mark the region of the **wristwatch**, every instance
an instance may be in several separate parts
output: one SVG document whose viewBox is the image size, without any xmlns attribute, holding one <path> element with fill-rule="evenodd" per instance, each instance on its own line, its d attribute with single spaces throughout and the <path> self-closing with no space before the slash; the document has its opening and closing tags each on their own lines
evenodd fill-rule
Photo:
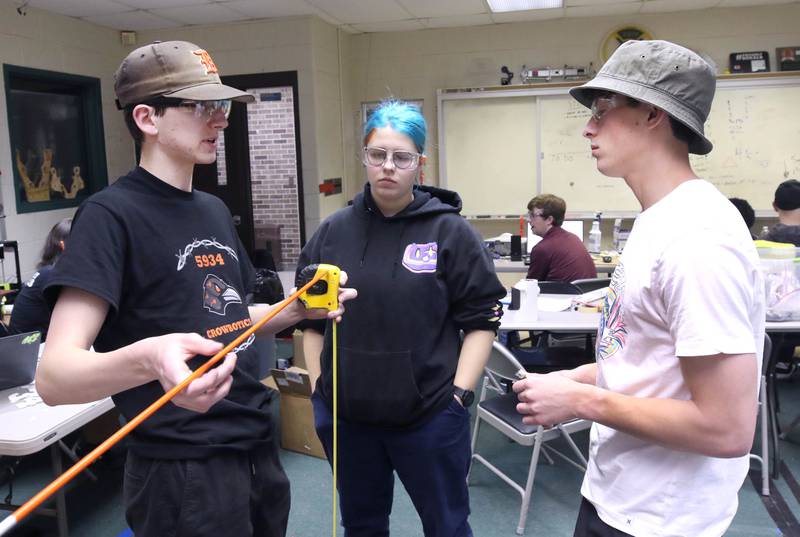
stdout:
<svg viewBox="0 0 800 537">
<path fill-rule="evenodd" d="M 467 390 L 454 386 L 453 390 L 453 394 L 459 398 L 463 407 L 467 408 L 471 406 L 474 400 L 474 392 L 470 390 Z"/>
</svg>

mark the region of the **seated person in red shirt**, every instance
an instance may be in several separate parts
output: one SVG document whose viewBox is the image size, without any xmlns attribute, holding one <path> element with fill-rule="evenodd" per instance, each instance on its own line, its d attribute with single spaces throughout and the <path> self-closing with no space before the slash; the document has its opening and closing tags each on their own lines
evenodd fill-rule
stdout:
<svg viewBox="0 0 800 537">
<path fill-rule="evenodd" d="M 565 281 L 570 282 L 577 279 L 594 278 L 598 275 L 593 261 L 582 242 L 577 236 L 561 228 L 566 211 L 566 202 L 559 197 L 549 194 L 542 194 L 531 199 L 528 205 L 528 221 L 534 234 L 543 238 L 531 251 L 531 258 L 527 278 L 542 281 Z"/>
</svg>

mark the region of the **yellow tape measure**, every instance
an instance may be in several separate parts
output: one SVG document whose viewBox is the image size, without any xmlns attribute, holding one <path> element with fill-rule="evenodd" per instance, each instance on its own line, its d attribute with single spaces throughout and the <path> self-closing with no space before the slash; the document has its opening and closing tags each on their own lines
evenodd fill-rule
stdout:
<svg viewBox="0 0 800 537">
<path fill-rule="evenodd" d="M 296 277 L 296 286 L 300 287 L 318 276 L 318 281 L 305 292 L 298 297 L 307 308 L 321 308 L 332 311 L 338 308 L 338 293 L 340 274 L 340 269 L 334 265 L 324 264 L 306 266 Z M 332 472 L 333 476 L 332 489 L 332 536 L 336 537 L 338 524 L 337 517 L 338 431 L 338 369 L 337 336 L 337 324 L 334 320 L 332 327 L 333 414 L 333 441 Z"/>
</svg>

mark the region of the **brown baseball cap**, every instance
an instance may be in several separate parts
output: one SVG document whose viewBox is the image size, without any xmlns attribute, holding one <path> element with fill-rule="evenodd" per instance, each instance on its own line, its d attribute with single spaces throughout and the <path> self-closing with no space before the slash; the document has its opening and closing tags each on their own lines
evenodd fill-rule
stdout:
<svg viewBox="0 0 800 537">
<path fill-rule="evenodd" d="M 121 109 L 129 105 L 142 103 L 157 97 L 163 97 L 204 101 L 229 99 L 245 102 L 254 102 L 255 98 L 251 94 L 226 85 L 222 84 L 215 64 L 208 52 L 195 44 L 183 41 L 154 42 L 154 43 L 135 49 L 122 62 L 114 75 L 117 106 Z"/>
</svg>

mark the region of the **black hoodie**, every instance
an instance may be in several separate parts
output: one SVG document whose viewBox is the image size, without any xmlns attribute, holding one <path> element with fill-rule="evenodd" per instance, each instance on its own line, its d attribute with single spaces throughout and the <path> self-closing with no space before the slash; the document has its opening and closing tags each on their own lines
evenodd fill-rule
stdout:
<svg viewBox="0 0 800 537">
<path fill-rule="evenodd" d="M 393 217 L 384 217 L 375 204 L 368 183 L 363 193 L 356 195 L 353 205 L 337 212 L 323 222 L 301 253 L 298 268 L 314 263 L 328 263 L 338 266 L 349 274 L 347 286 L 358 289 L 358 297 L 346 304 L 346 312 L 338 328 L 340 416 L 348 421 L 395 428 L 415 425 L 444 409 L 452 400 L 453 383 L 460 351 L 460 330 L 497 330 L 502 312 L 499 300 L 506 292 L 495 275 L 492 261 L 479 236 L 459 214 L 462 204 L 459 196 L 454 192 L 427 186 L 415 187 L 413 202 Z M 321 359 L 322 374 L 315 391 L 332 407 L 331 330 L 321 323 L 300 325 L 326 333 Z"/>
</svg>

